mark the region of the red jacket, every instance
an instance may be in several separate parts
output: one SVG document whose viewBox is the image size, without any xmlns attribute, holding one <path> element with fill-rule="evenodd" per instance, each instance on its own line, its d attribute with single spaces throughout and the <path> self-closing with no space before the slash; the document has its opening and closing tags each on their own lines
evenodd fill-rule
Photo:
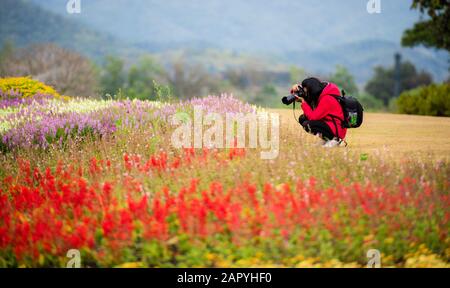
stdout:
<svg viewBox="0 0 450 288">
<path fill-rule="evenodd" d="M 333 133 L 336 134 L 336 126 L 337 126 L 338 137 L 345 140 L 347 129 L 342 127 L 342 123 L 339 119 L 335 119 L 336 125 L 333 123 L 333 119 L 328 115 L 334 115 L 342 119 L 344 118 L 343 112 L 342 108 L 339 103 L 332 95 L 340 95 L 339 89 L 336 85 L 332 83 L 328 83 L 324 89 L 319 97 L 317 107 L 313 110 L 309 104 L 303 101 L 302 106 L 304 113 L 308 120 L 320 120 L 325 122 L 330 128 Z"/>
</svg>

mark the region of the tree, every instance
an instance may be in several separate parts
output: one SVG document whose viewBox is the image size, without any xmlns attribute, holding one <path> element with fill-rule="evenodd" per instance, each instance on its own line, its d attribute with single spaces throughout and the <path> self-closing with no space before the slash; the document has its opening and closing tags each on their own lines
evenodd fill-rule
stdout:
<svg viewBox="0 0 450 288">
<path fill-rule="evenodd" d="M 208 74 L 204 67 L 199 64 L 186 64 L 183 59 L 179 59 L 173 63 L 171 74 L 170 72 L 167 76 L 167 79 L 171 86 L 175 95 L 180 98 L 185 99 L 202 96 L 212 92 L 218 92 L 219 85 L 218 81 Z"/>
<path fill-rule="evenodd" d="M 386 68 L 379 66 L 375 68 L 375 76 L 367 83 L 365 90 L 370 94 L 383 101 L 384 105 L 387 106 L 390 99 L 394 97 L 394 67 Z M 432 76 L 428 73 L 424 71 L 418 73 L 415 67 L 412 63 L 407 61 L 402 63 L 400 68 L 401 80 L 401 92 L 425 85 L 428 85 L 432 83 Z"/>
<path fill-rule="evenodd" d="M 361 92 L 363 93 L 358 94 L 358 99 L 363 106 L 366 111 L 377 111 L 384 110 L 382 109 L 385 108 L 384 102 L 379 99 L 378 99 L 371 95 L 366 92 Z"/>
<path fill-rule="evenodd" d="M 126 95 L 130 98 L 134 99 L 135 98 L 144 100 L 145 99 L 150 99 L 155 100 L 157 97 L 157 83 L 161 83 L 163 81 L 167 74 L 162 67 L 157 64 L 150 56 L 144 56 L 138 64 L 130 68 L 128 75 L 128 83 L 126 91 Z"/>
<path fill-rule="evenodd" d="M 97 92 L 97 71 L 92 62 L 83 56 L 75 52 L 60 47 L 53 44 L 37 44 L 24 48 L 14 50 L 9 46 L 5 46 L 2 53 L 0 66 L 1 76 L 6 77 L 13 77 L 28 76 L 52 86 L 61 94 L 72 96 L 95 96 Z"/>
<path fill-rule="evenodd" d="M 112 96 L 116 95 L 119 91 L 125 89 L 126 79 L 126 75 L 124 71 L 124 64 L 122 60 L 118 58 L 111 56 L 106 56 L 105 62 L 100 80 L 101 86 L 102 96 L 108 94 Z"/>
<path fill-rule="evenodd" d="M 251 103 L 262 106 L 272 104 L 274 98 L 278 100 L 276 87 L 273 84 L 267 83 L 260 90 L 260 92 L 255 95 L 251 102 Z"/>
<path fill-rule="evenodd" d="M 224 75 L 224 79 L 228 80 L 231 85 L 239 89 L 245 89 L 249 87 L 251 83 L 247 76 L 245 72 L 242 68 L 230 68 L 225 71 Z"/>
<path fill-rule="evenodd" d="M 297 66 L 290 66 L 289 69 L 290 84 L 291 82 L 292 84 L 300 82 L 307 77 L 306 71 L 302 68 L 298 68 Z"/>
<path fill-rule="evenodd" d="M 15 48 L 13 42 L 9 41 L 6 41 L 3 45 L 3 46 L 0 52 L 0 77 L 3 77 L 7 76 L 8 72 L 7 65 L 8 59 L 14 55 L 14 52 Z"/>
<path fill-rule="evenodd" d="M 338 85 L 341 89 L 343 89 L 349 94 L 356 95 L 358 92 L 358 88 L 354 79 L 353 75 L 351 75 L 349 71 L 344 66 L 338 65 L 336 67 L 336 71 L 330 76 L 329 80 L 334 83 Z"/>
<path fill-rule="evenodd" d="M 433 47 L 450 51 L 450 0 L 413 0 L 412 9 L 419 9 L 422 14 L 426 12 L 430 19 L 423 20 L 415 24 L 414 27 L 405 31 L 402 40 L 402 45 L 410 47 L 422 44 L 428 47 Z"/>
<path fill-rule="evenodd" d="M 439 85 L 433 84 L 428 86 L 422 87 L 405 92 L 401 94 L 397 101 L 398 112 L 408 114 L 412 114 L 436 116 L 441 116 L 450 117 L 450 84 L 441 84 Z"/>
</svg>

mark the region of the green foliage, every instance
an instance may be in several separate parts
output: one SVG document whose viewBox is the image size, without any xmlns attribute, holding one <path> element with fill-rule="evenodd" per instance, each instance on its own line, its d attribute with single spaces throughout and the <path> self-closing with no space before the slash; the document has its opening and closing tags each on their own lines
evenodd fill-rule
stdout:
<svg viewBox="0 0 450 288">
<path fill-rule="evenodd" d="M 365 90 L 370 94 L 383 101 L 384 105 L 388 105 L 390 99 L 394 97 L 395 71 L 395 67 L 386 68 L 379 66 L 375 68 L 375 74 L 371 80 L 366 84 Z M 415 67 L 412 63 L 407 61 L 401 64 L 400 70 L 401 78 L 401 92 L 413 89 L 420 86 L 428 85 L 432 83 L 432 78 L 430 74 L 424 71 L 418 73 Z"/>
<path fill-rule="evenodd" d="M 170 102 L 173 100 L 172 97 L 172 90 L 170 86 L 168 85 L 162 85 L 157 82 L 154 80 L 152 80 L 154 93 L 155 97 L 156 100 L 162 102 Z"/>
<path fill-rule="evenodd" d="M 398 97 L 394 98 L 392 98 L 390 99 L 387 107 L 387 111 L 391 113 L 398 113 L 398 107 L 397 103 Z"/>
<path fill-rule="evenodd" d="M 340 88 L 345 90 L 348 94 L 355 95 L 358 93 L 358 88 L 355 81 L 353 76 L 348 70 L 346 67 L 337 64 L 335 72 L 330 76 L 329 80 L 334 83 L 338 85 Z"/>
<path fill-rule="evenodd" d="M 219 75 L 212 73 L 203 65 L 199 63 L 188 62 L 182 57 L 173 62 L 170 69 L 171 73 L 167 74 L 166 80 L 170 85 L 173 90 L 174 95 L 182 99 L 190 99 L 194 97 L 198 97 L 205 96 L 209 94 L 216 94 L 220 93 L 221 83 L 223 79 L 219 77 Z"/>
<path fill-rule="evenodd" d="M 412 6 L 413 9 L 419 9 L 422 13 L 426 13 L 429 17 L 429 19 L 420 21 L 414 25 L 414 27 L 405 31 L 402 40 L 402 45 L 406 46 L 410 46 L 424 45 L 428 47 L 433 47 L 443 49 L 450 51 L 450 1 L 446 0 L 414 0 Z"/>
<path fill-rule="evenodd" d="M 383 103 L 384 102 L 367 93 L 360 93 L 357 97 L 357 98 L 363 106 L 366 111 L 379 111 L 384 109 L 385 108 Z"/>
<path fill-rule="evenodd" d="M 105 96 L 109 95 L 116 99 L 123 99 L 127 98 L 131 99 L 150 100 L 156 100 L 165 102 L 170 100 L 172 90 L 170 86 L 157 84 L 165 80 L 167 72 L 149 56 L 144 57 L 135 65 L 130 68 L 128 72 L 125 71 L 123 60 L 109 55 L 105 60 L 105 64 L 103 68 L 103 72 L 100 80 L 102 89 L 101 93 Z"/>
<path fill-rule="evenodd" d="M 398 111 L 405 114 L 412 114 L 436 116 L 445 116 L 450 117 L 450 84 L 436 85 L 434 84 L 429 86 L 416 89 L 402 93 L 397 101 Z"/>
<path fill-rule="evenodd" d="M 101 77 L 100 81 L 102 96 L 107 94 L 112 95 L 116 95 L 120 90 L 124 88 L 126 81 L 126 76 L 124 70 L 124 64 L 122 60 L 118 58 L 112 56 L 108 56 L 105 60 L 104 70 Z"/>
<path fill-rule="evenodd" d="M 4 42 L 3 46 L 0 52 L 0 77 L 5 76 L 6 69 L 5 68 L 3 64 L 7 58 L 8 59 L 14 52 L 14 45 L 12 41 L 8 41 Z"/>
<path fill-rule="evenodd" d="M 157 84 L 164 77 L 166 73 L 164 69 L 155 62 L 151 57 L 148 56 L 143 58 L 139 63 L 131 68 L 128 74 L 128 83 L 126 91 L 126 95 L 132 99 L 162 100 L 159 98 L 163 97 L 164 98 L 170 95 L 170 90 L 168 87 L 166 88 Z"/>
<path fill-rule="evenodd" d="M 262 87 L 262 88 L 260 92 L 256 94 L 256 95 L 252 102 L 253 103 L 257 105 L 264 106 L 273 103 L 271 103 L 274 98 L 276 98 L 277 92 L 276 87 L 272 84 L 267 84 Z"/>
<path fill-rule="evenodd" d="M 290 78 L 290 83 L 295 83 L 301 81 L 301 79 L 305 79 L 307 76 L 307 74 L 305 70 L 296 66 L 291 66 L 289 70 Z"/>
</svg>

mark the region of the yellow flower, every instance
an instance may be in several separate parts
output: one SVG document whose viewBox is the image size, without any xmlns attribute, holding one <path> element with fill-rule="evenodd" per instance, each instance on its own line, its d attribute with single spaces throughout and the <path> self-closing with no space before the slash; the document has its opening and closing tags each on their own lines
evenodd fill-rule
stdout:
<svg viewBox="0 0 450 288">
<path fill-rule="evenodd" d="M 11 91 L 17 92 L 21 94 L 23 98 L 32 97 L 39 93 L 52 96 L 59 99 L 61 97 L 57 91 L 54 88 L 36 80 L 34 80 L 29 77 L 14 77 L 10 78 L 0 78 L 0 90 L 8 93 Z"/>
<path fill-rule="evenodd" d="M 229 268 L 231 267 L 231 263 L 229 261 L 225 260 L 220 260 L 216 262 L 216 267 L 221 268 Z"/>
<path fill-rule="evenodd" d="M 372 234 L 368 234 L 370 235 L 366 235 L 363 239 L 363 242 L 367 244 L 368 244 L 372 243 L 375 239 L 375 236 Z"/>
<path fill-rule="evenodd" d="M 209 261 L 214 261 L 216 259 L 216 255 L 212 253 L 207 253 L 206 255 L 206 259 Z"/>
<path fill-rule="evenodd" d="M 445 250 L 445 254 L 447 258 L 450 258 L 450 248 L 448 248 Z"/>
<path fill-rule="evenodd" d="M 450 264 L 447 263 L 441 259 L 435 254 L 432 254 L 428 255 L 421 255 L 407 259 L 405 263 L 405 268 L 450 268 Z"/>
<path fill-rule="evenodd" d="M 316 259 L 312 258 L 308 258 L 300 262 L 295 265 L 295 268 L 320 268 L 319 265 L 315 265 L 316 261 Z"/>
<path fill-rule="evenodd" d="M 394 238 L 390 237 L 389 237 L 385 239 L 384 242 L 386 244 L 392 244 L 394 242 Z"/>
<path fill-rule="evenodd" d="M 127 262 L 129 263 L 124 263 L 117 266 L 115 267 L 118 268 L 143 268 L 145 265 L 141 262 Z"/>
</svg>

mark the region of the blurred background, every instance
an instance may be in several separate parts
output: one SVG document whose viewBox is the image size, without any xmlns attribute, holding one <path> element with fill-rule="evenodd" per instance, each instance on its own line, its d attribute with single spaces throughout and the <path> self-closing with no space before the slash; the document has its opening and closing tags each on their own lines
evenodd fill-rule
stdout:
<svg viewBox="0 0 450 288">
<path fill-rule="evenodd" d="M 280 0 L 276 1 L 262 0 L 186 0 L 79 0 L 80 13 L 69 13 L 67 8 L 68 0 L 0 0 L 0 77 L 29 76 L 54 86 L 63 95 L 103 98 L 119 98 L 124 97 L 154 100 L 167 96 L 185 99 L 230 91 L 240 99 L 266 107 L 281 107 L 280 98 L 289 91 L 290 86 L 308 76 L 314 76 L 337 83 L 350 94 L 358 96 L 368 110 L 394 110 L 396 103 L 394 99 L 403 92 L 423 86 L 449 81 L 449 0 L 433 1 L 381 0 L 380 13 L 369 13 L 366 0 Z M 412 8 L 413 2 L 420 5 Z"/>
</svg>

